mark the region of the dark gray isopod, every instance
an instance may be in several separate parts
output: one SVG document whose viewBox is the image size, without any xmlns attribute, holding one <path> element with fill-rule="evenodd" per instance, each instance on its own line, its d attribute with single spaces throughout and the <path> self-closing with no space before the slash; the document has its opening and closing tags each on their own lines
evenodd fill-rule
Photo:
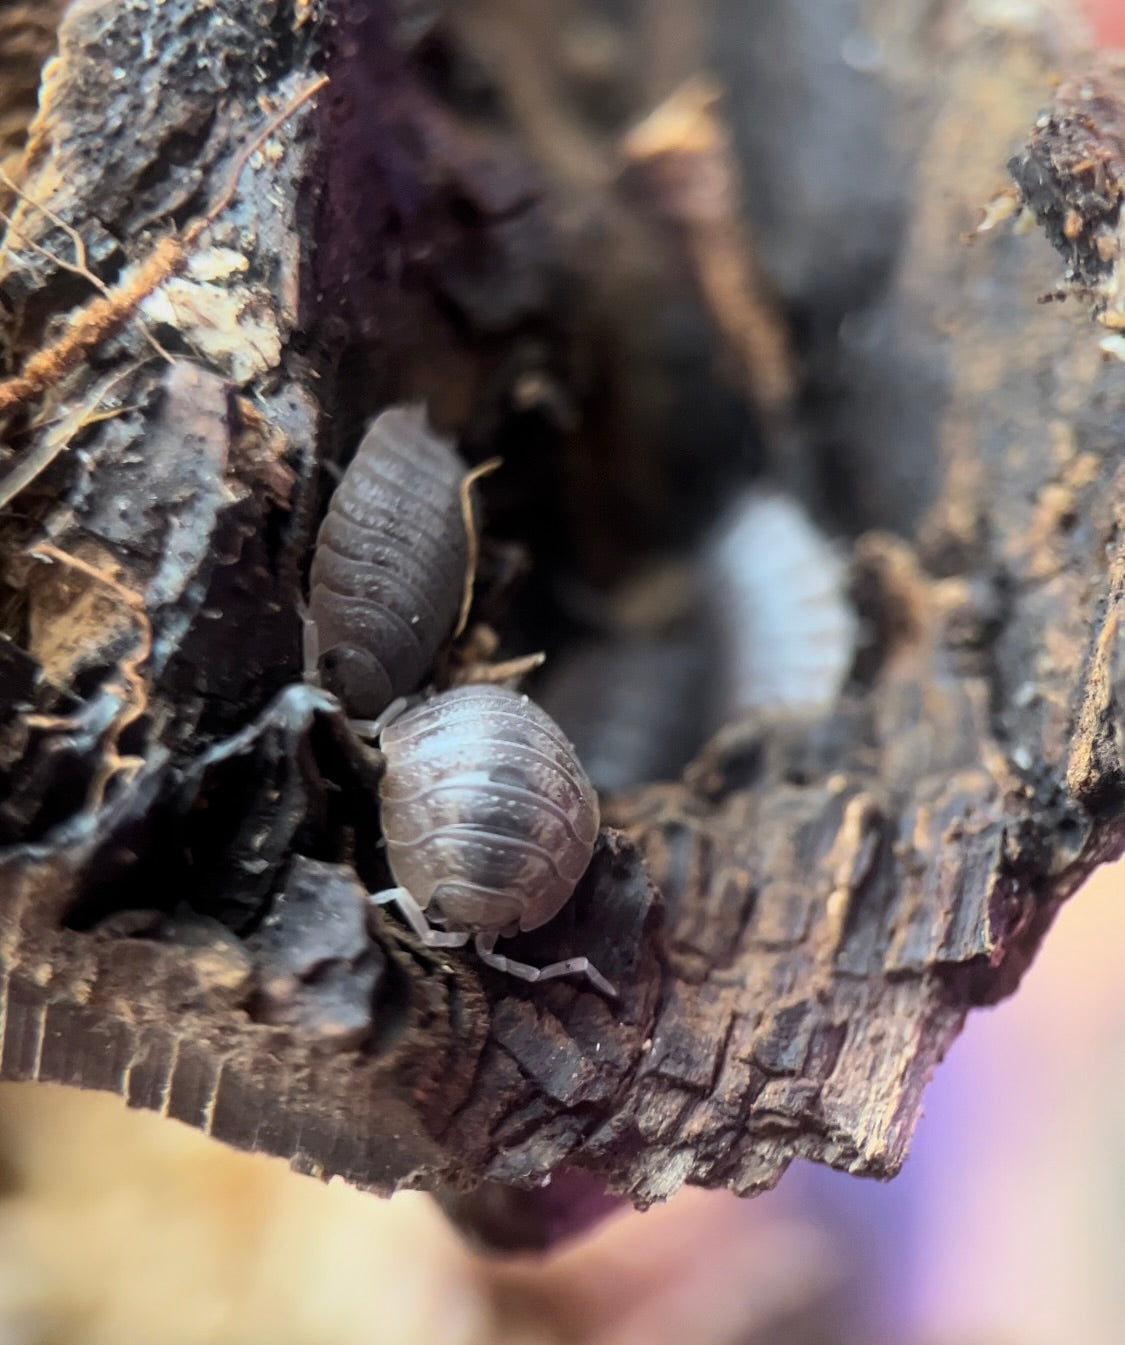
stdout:
<svg viewBox="0 0 1125 1345">
<path fill-rule="evenodd" d="M 706 737 L 711 655 L 702 631 L 693 623 L 687 630 L 649 634 L 624 634 L 590 640 L 565 653 L 548 671 L 536 693 L 543 708 L 555 718 L 574 745 L 594 786 L 605 794 L 619 792 L 643 784 L 677 778 Z"/>
<path fill-rule="evenodd" d="M 454 629 L 462 600 L 470 549 L 462 507 L 462 492 L 468 469 L 448 441 L 431 432 L 421 406 L 396 406 L 381 413 L 368 430 L 334 494 L 318 535 L 310 576 L 309 620 L 321 684 L 339 697 L 350 717 L 374 719 L 397 697 L 415 691 L 430 670 L 440 648 Z"/>
<path fill-rule="evenodd" d="M 493 952 L 497 937 L 542 927 L 564 906 L 588 866 L 598 834 L 600 805 L 573 748 L 554 721 L 525 695 L 495 686 L 471 685 L 444 692 L 399 716 L 383 730 L 380 744 L 387 763 L 379 790 L 387 857 L 397 887 L 374 898 L 381 903 L 394 900 L 421 938 L 432 946 L 460 947 L 473 938 L 477 952 L 487 964 L 533 981 L 582 972 L 604 993 L 615 992 L 584 956 L 536 969 Z M 426 914 L 445 928 L 432 930 Z"/>
</svg>

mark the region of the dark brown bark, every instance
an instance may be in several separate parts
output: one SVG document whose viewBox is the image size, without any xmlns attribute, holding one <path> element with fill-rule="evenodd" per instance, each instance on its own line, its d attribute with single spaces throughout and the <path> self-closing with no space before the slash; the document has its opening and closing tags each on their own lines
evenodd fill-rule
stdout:
<svg viewBox="0 0 1125 1345">
<path fill-rule="evenodd" d="M 960 243 L 1047 92 L 1047 37 L 979 30 L 885 32 L 887 106 L 909 109 L 920 147 L 912 174 L 889 155 L 886 192 L 904 211 L 882 288 L 863 270 L 861 339 L 832 354 L 820 333 L 809 427 L 831 407 L 837 437 L 814 469 L 848 485 L 836 509 L 900 532 L 867 532 L 856 543 L 855 588 L 872 634 L 843 700 L 823 720 L 732 724 L 707 747 L 682 782 L 611 800 L 595 861 L 567 912 L 517 946 L 532 961 L 584 952 L 621 990 L 618 1005 L 569 982 L 531 987 L 482 972 L 469 956 L 426 952 L 384 911 L 364 930 L 358 896 L 380 876 L 373 786 L 382 764 L 300 680 L 298 592 L 322 492 L 317 466 L 346 452 L 365 416 L 385 402 L 418 395 L 484 453 L 514 416 L 511 389 L 529 367 L 586 426 L 523 439 L 511 467 L 528 501 L 559 495 L 561 514 L 526 531 L 577 536 L 577 563 L 598 579 L 679 526 L 674 442 L 644 435 L 656 362 L 636 334 L 655 307 L 690 297 L 643 206 L 616 191 L 604 139 L 589 163 L 545 152 L 493 49 L 421 12 L 333 4 L 325 17 L 235 0 L 210 7 L 79 5 L 67 17 L 22 188 L 82 232 L 91 268 L 108 280 L 217 202 L 234 156 L 325 67 L 333 83 L 252 157 L 236 193 L 147 312 L 174 362 L 157 360 L 137 322 L 126 323 L 9 424 L 8 469 L 41 448 L 59 415 L 72 437 L 6 512 L 0 804 L 0 1075 L 111 1090 L 241 1146 L 376 1188 L 494 1180 L 529 1185 L 580 1168 L 643 1204 L 692 1181 L 750 1193 L 771 1185 L 796 1155 L 868 1175 L 890 1176 L 903 1161 L 926 1083 L 971 1008 L 1011 992 L 1062 901 L 1125 841 L 1120 648 L 1125 588 L 1125 385 L 1084 312 L 1034 302 L 1057 284 L 1057 263 L 1040 240 L 999 231 Z M 1041 129 L 1018 174 L 1034 206 L 1077 210 L 1082 239 L 1115 225 L 1125 169 L 1110 133 L 1125 96 L 1121 73 L 1106 71 L 1082 122 L 1099 189 L 1082 197 L 1059 121 Z M 68 256 L 63 231 L 25 205 L 0 270 L 16 360 L 59 338 L 49 320 L 89 297 L 81 281 L 21 245 L 21 237 Z M 796 278 L 787 260 L 786 302 L 815 309 L 818 265 Z M 719 499 L 729 464 L 699 449 L 698 472 Z M 624 539 L 612 502 L 636 497 L 637 536 Z M 612 347 L 616 385 L 590 364 Z"/>
</svg>

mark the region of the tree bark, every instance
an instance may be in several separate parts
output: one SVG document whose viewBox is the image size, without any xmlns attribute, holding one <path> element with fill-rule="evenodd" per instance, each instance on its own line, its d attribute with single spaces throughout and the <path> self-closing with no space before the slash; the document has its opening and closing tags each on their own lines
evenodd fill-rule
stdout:
<svg viewBox="0 0 1125 1345">
<path fill-rule="evenodd" d="M 6 470 L 41 461 L 0 522 L 8 562 L 0 659 L 0 1076 L 106 1089 L 240 1146 L 379 1190 L 494 1180 L 531 1187 L 578 1169 L 643 1205 L 689 1182 L 753 1193 L 772 1185 L 795 1156 L 885 1178 L 903 1163 L 926 1083 L 971 1009 L 1012 992 L 1064 899 L 1124 844 L 1125 381 L 1080 305 L 1037 306 L 1060 282 L 1043 240 L 1002 228 L 959 242 L 998 188 L 1070 39 L 1041 16 L 1033 33 L 877 12 L 887 119 L 907 108 L 917 159 L 887 149 L 887 196 L 902 202 L 882 280 L 867 260 L 847 342 L 815 345 L 822 395 L 799 411 L 813 427 L 830 402 L 836 437 L 818 465 L 862 504 L 853 579 L 870 635 L 842 701 L 820 719 L 742 722 L 723 729 L 680 781 L 613 798 L 590 872 L 558 921 L 515 945 L 532 962 L 585 953 L 620 990 L 617 1005 L 573 982 L 528 987 L 416 942 L 388 912 L 362 917 L 363 886 L 376 866 L 378 758 L 301 679 L 298 596 L 328 473 L 379 404 L 424 395 L 437 422 L 485 439 L 529 350 L 549 366 L 566 402 L 584 407 L 608 309 L 634 325 L 683 277 L 666 277 L 623 306 L 608 270 L 628 254 L 633 278 L 661 274 L 659 231 L 598 164 L 544 153 L 474 33 L 422 8 L 224 1 L 135 6 L 89 0 L 66 13 L 26 154 L 20 202 L 0 265 L 13 376 L 46 349 L 53 375 L 9 407 Z M 1118 260 L 1097 238 L 1115 229 L 1125 176 L 1118 134 L 1125 78 L 1106 68 L 1093 101 L 1062 87 L 1062 124 L 1080 101 L 1087 171 L 1058 150 L 1057 123 L 1039 129 L 1016 174 L 1032 205 L 1089 246 L 1101 297 Z M 662 464 L 635 461 L 637 434 L 591 463 L 565 434 L 556 465 L 593 574 L 615 566 L 614 536 L 591 516 Z M 88 270 L 132 297 L 79 358 L 61 359 L 95 290 L 32 246 L 72 259 L 63 220 L 82 236 Z M 587 433 L 645 424 L 635 350 L 629 388 Z M 798 277 L 786 249 L 785 302 L 814 311 L 820 262 Z M 659 480 L 645 525 L 657 532 L 675 499 Z M 255 145 L 324 70 L 332 82 Z M 590 220 L 606 225 L 606 255 L 591 256 Z"/>
</svg>

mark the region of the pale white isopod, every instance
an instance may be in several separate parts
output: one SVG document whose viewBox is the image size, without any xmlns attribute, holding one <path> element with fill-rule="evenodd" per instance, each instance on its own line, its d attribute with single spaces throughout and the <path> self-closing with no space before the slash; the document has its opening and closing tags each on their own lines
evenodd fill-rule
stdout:
<svg viewBox="0 0 1125 1345">
<path fill-rule="evenodd" d="M 857 619 L 845 592 L 846 566 L 842 555 L 793 498 L 780 494 L 753 490 L 742 496 L 716 529 L 705 552 L 701 587 L 716 637 L 721 720 L 753 710 L 822 708 L 836 698 L 853 663 L 857 636 Z"/>
</svg>

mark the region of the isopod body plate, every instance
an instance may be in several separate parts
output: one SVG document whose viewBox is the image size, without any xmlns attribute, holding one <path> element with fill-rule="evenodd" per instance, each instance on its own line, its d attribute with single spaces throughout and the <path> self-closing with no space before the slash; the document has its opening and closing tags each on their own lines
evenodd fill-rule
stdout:
<svg viewBox="0 0 1125 1345">
<path fill-rule="evenodd" d="M 444 692 L 402 715 L 383 731 L 381 743 L 388 767 L 379 787 L 388 860 L 395 880 L 427 913 L 450 929 L 482 934 L 509 934 L 542 926 L 564 906 L 589 863 L 600 825 L 597 796 L 566 737 L 552 719 L 524 695 L 497 687 L 474 685 Z"/>
<path fill-rule="evenodd" d="M 371 425 L 334 494 L 318 535 L 310 576 L 309 618 L 313 626 L 321 684 L 339 697 L 351 717 L 375 718 L 394 698 L 416 690 L 430 670 L 441 646 L 453 631 L 463 596 L 469 549 L 461 496 L 467 468 L 450 444 L 429 430 L 422 407 L 403 406 L 386 409 Z"/>
</svg>

